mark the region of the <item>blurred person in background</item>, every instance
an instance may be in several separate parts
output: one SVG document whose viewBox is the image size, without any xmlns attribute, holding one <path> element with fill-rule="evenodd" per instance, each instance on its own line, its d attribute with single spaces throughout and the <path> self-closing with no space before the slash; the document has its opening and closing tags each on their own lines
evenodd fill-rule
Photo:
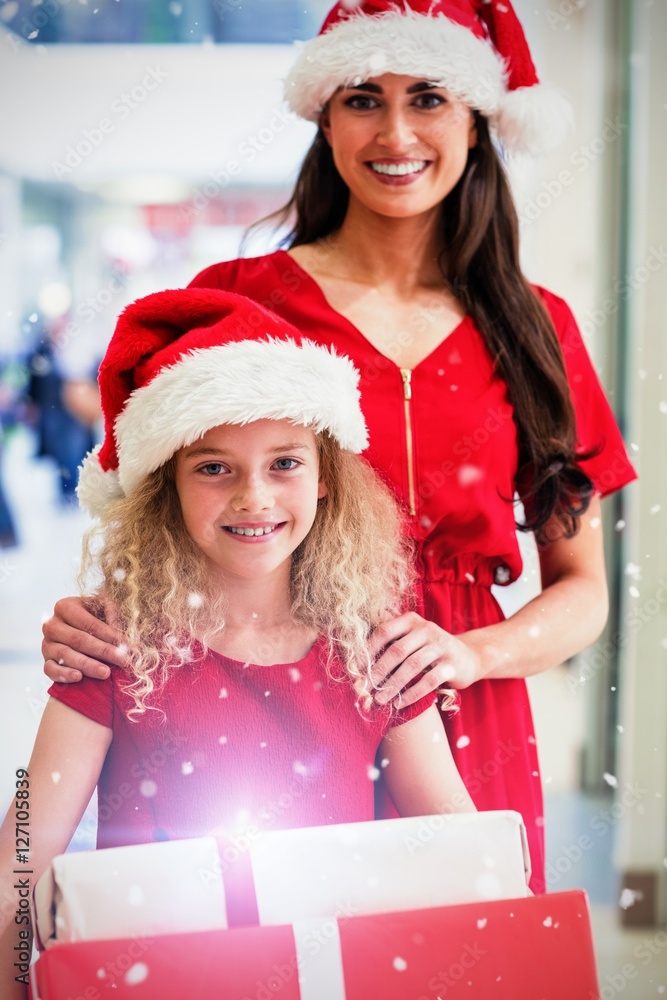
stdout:
<svg viewBox="0 0 667 1000">
<path fill-rule="evenodd" d="M 84 457 L 94 445 L 96 439 L 95 426 L 101 415 L 94 365 L 85 356 L 81 358 L 66 350 L 66 342 L 62 335 L 67 326 L 67 316 L 43 321 L 38 342 L 29 358 L 30 380 L 27 388 L 26 415 L 28 423 L 35 428 L 37 436 L 37 457 L 50 457 L 56 462 L 58 473 L 58 498 L 63 507 L 75 504 L 78 469 Z"/>
<path fill-rule="evenodd" d="M 4 359 L 0 365 L 0 548 L 10 548 L 18 545 L 18 537 L 15 524 L 15 520 L 6 493 L 4 485 L 3 468 L 5 435 L 11 428 L 16 421 L 17 390 L 11 374 L 15 367 L 9 359 Z"/>
</svg>

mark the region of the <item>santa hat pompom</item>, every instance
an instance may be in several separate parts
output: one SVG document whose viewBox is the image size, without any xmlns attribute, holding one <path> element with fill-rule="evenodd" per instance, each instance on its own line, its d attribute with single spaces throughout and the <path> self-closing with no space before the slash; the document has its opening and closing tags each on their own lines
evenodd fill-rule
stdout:
<svg viewBox="0 0 667 1000">
<path fill-rule="evenodd" d="M 77 494 L 80 505 L 87 513 L 94 517 L 99 517 L 111 502 L 121 498 L 124 494 L 119 482 L 118 472 L 114 470 L 104 471 L 98 459 L 102 444 L 95 447 L 85 458 L 79 470 L 79 480 L 77 488 Z"/>
<path fill-rule="evenodd" d="M 572 129 L 574 120 L 572 105 L 562 90 L 550 84 L 540 84 L 529 87 L 522 87 L 509 92 L 503 97 L 498 111 L 494 118 L 497 137 L 506 149 L 514 153 L 525 153 L 535 155 L 544 155 L 554 150 Z"/>
</svg>

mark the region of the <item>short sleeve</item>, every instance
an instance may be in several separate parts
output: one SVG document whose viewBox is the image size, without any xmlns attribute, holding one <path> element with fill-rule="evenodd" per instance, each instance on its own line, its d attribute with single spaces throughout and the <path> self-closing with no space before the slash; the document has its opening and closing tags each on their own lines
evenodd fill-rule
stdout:
<svg viewBox="0 0 667 1000">
<path fill-rule="evenodd" d="M 113 729 L 114 700 L 112 679 L 98 680 L 85 677 L 79 682 L 70 684 L 55 683 L 47 690 L 50 696 L 74 709 L 93 721 L 108 728 Z"/>
<path fill-rule="evenodd" d="M 434 691 L 429 693 L 416 702 L 404 708 L 398 710 L 383 708 L 383 736 L 390 730 L 398 727 L 421 715 L 435 703 L 437 699 L 437 693 Z"/>
<path fill-rule="evenodd" d="M 572 312 L 564 301 L 546 290 L 537 288 L 551 316 L 562 347 L 571 394 L 576 416 L 577 440 L 577 451 L 580 455 L 593 450 L 597 453 L 592 458 L 581 460 L 580 465 L 593 482 L 596 492 L 603 497 L 616 491 L 638 477 L 628 455 L 621 432 L 595 370 Z"/>
</svg>

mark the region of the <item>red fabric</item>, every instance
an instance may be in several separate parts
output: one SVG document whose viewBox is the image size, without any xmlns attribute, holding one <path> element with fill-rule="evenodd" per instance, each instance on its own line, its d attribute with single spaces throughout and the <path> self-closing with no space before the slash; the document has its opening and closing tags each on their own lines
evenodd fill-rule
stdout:
<svg viewBox="0 0 667 1000">
<path fill-rule="evenodd" d="M 485 31 L 475 11 L 475 4 L 469 0 L 406 0 L 406 6 L 416 13 L 426 16 L 443 15 L 456 23 L 468 28 L 477 37 L 485 38 Z M 351 17 L 361 14 L 371 16 L 395 11 L 398 6 L 395 0 L 363 0 L 354 6 L 340 2 L 336 3 L 327 16 L 320 31 L 321 35 Z"/>
<path fill-rule="evenodd" d="M 125 675 L 117 669 L 107 681 L 85 679 L 77 685 L 53 684 L 49 694 L 95 721 L 113 729 L 113 739 L 98 785 L 98 844 L 100 848 L 208 835 L 241 837 L 256 829 L 281 829 L 369 820 L 373 818 L 374 783 L 371 771 L 378 746 L 389 727 L 414 718 L 433 703 L 433 695 L 393 716 L 385 707 L 363 717 L 355 706 L 355 693 L 338 666 L 336 681 L 327 677 L 321 643 L 316 643 L 310 653 L 298 663 L 267 666 L 242 664 L 212 652 L 202 662 L 177 669 L 160 694 L 159 705 L 167 717 L 151 710 L 137 722 L 130 722 L 125 713 L 134 703 L 122 690 Z"/>
<path fill-rule="evenodd" d="M 507 68 L 507 87 L 509 91 L 522 87 L 529 87 L 539 82 L 522 26 L 509 0 L 476 0 L 479 15 L 487 25 L 495 49 L 504 60 Z"/>
<path fill-rule="evenodd" d="M 346 1000 L 433 1000 L 437 997 L 483 1000 L 585 1000 L 599 996 L 589 916 L 584 892 L 577 891 L 532 898 L 488 902 L 366 917 L 348 917 L 338 921 Z M 33 968 L 42 1000 L 72 1000 L 76 997 L 108 995 L 120 1000 L 181 1000 L 192 997 L 249 1000 L 300 1000 L 297 951 L 291 926 L 276 926 L 168 935 L 152 938 L 58 944 L 43 954 Z M 308 936 L 303 952 L 308 962 L 331 961 L 336 944 L 331 938 L 332 920 Z M 333 985 L 319 995 L 322 1000 L 339 996 Z"/>
<path fill-rule="evenodd" d="M 418 513 L 410 520 L 423 582 L 424 614 L 454 634 L 501 621 L 504 615 L 489 589 L 493 582 L 514 582 L 522 572 L 512 506 L 503 499 L 514 494 L 517 459 L 516 429 L 504 382 L 492 379 L 492 365 L 481 336 L 468 317 L 412 372 L 411 414 Z M 393 488 L 402 503 L 407 503 L 409 473 L 403 381 L 397 365 L 377 351 L 351 323 L 329 306 L 319 286 L 287 253 L 280 251 L 263 257 L 226 262 L 207 268 L 192 281 L 194 287 L 222 288 L 249 296 L 280 314 L 310 338 L 349 356 L 361 373 L 361 400 L 371 442 L 365 456 Z M 513 808 L 522 814 L 528 833 L 534 875 L 531 884 L 534 891 L 544 891 L 544 846 L 542 797 L 532 717 L 524 680 L 481 681 L 462 693 L 460 712 L 445 719 L 453 755 L 479 809 Z M 551 315 L 563 347 L 576 413 L 580 452 L 601 446 L 600 455 L 581 464 L 604 496 L 636 478 L 621 435 L 567 304 L 552 293 L 538 289 Z"/>
</svg>

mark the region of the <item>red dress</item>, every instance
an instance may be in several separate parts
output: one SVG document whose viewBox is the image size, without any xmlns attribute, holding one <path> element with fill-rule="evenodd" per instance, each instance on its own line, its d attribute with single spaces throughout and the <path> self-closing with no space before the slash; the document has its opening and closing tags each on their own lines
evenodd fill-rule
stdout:
<svg viewBox="0 0 667 1000">
<path fill-rule="evenodd" d="M 283 250 L 263 257 L 230 261 L 207 268 L 190 284 L 241 293 L 276 311 L 319 344 L 331 345 L 351 358 L 361 374 L 362 405 L 370 433 L 370 446 L 365 455 L 406 506 L 417 545 L 424 615 L 453 634 L 499 622 L 504 616 L 489 587 L 494 583 L 507 584 L 519 578 L 522 568 L 512 505 L 503 499 L 514 495 L 518 456 L 516 430 L 505 383 L 492 377 L 492 363 L 480 333 L 469 316 L 412 371 L 403 370 L 376 349 L 353 324 L 329 306 L 319 285 Z M 456 763 L 479 809 L 513 808 L 522 813 L 528 832 L 534 876 L 530 887 L 544 892 L 544 847 L 542 795 L 531 710 L 524 679 L 482 680 L 461 692 L 460 711 L 446 718 L 446 727 Z M 577 435 L 581 452 L 601 445 L 599 455 L 581 464 L 603 497 L 636 478 L 618 428 L 567 303 L 549 292 L 538 289 L 552 318 L 562 345 L 577 418 Z"/>
<path fill-rule="evenodd" d="M 252 827 L 265 830 L 373 820 L 376 751 L 388 729 L 418 716 L 435 701 L 433 695 L 397 714 L 378 707 L 363 716 L 355 706 L 356 697 L 341 665 L 330 668 L 338 681 L 327 676 L 321 644 L 317 642 L 305 658 L 295 663 L 266 666 L 239 663 L 211 651 L 202 662 L 175 669 L 156 702 L 165 714 L 150 711 L 133 723 L 125 715 L 134 702 L 123 690 L 124 675 L 118 669 L 104 682 L 85 678 L 76 685 L 53 683 L 48 694 L 113 731 L 113 738 L 98 785 L 98 848 L 211 835 L 241 835 Z"/>
</svg>

